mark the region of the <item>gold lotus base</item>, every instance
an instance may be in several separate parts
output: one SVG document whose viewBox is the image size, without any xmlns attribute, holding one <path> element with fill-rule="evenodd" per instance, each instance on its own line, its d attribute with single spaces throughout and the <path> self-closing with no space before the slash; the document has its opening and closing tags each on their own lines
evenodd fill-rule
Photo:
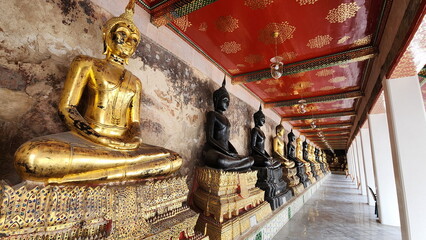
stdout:
<svg viewBox="0 0 426 240">
<path fill-rule="evenodd" d="M 219 223 L 212 218 L 201 215 L 199 219 L 195 228 L 198 231 L 203 232 L 208 235 L 210 240 L 229 240 L 234 239 L 242 234 L 248 230 L 255 225 L 259 223 L 266 218 L 272 213 L 270 205 L 268 202 L 263 202 L 255 208 L 248 211 L 223 223 Z"/>
<path fill-rule="evenodd" d="M 186 203 L 189 190 L 184 177 L 158 180 L 109 183 L 104 185 L 91 186 L 85 185 L 49 185 L 45 186 L 26 183 L 22 185 L 11 187 L 4 182 L 0 183 L 0 239 L 151 239 L 205 239 L 203 235 L 195 234 L 194 230 L 199 214 L 189 208 Z"/>
</svg>

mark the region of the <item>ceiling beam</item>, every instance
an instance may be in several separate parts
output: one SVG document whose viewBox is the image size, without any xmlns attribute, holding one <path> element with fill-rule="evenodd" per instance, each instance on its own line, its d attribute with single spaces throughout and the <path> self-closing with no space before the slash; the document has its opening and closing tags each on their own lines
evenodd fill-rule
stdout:
<svg viewBox="0 0 426 240">
<path fill-rule="evenodd" d="M 325 95 L 315 97 L 303 98 L 306 104 L 318 103 L 331 102 L 340 100 L 351 99 L 355 99 L 363 97 L 363 95 L 361 91 L 357 90 L 358 91 L 352 91 L 341 93 Z M 265 103 L 264 106 L 265 108 L 282 107 L 287 107 L 301 104 L 298 102 L 302 99 L 293 99 L 295 100 L 290 100 L 273 102 Z"/>
<path fill-rule="evenodd" d="M 378 52 L 377 49 L 372 46 L 366 46 L 333 54 L 320 57 L 297 62 L 283 65 L 283 76 L 320 69 L 333 66 L 362 61 L 373 58 Z M 232 77 L 232 84 L 238 84 L 258 81 L 271 78 L 270 68 L 268 68 L 259 71 L 241 74 Z"/>
<path fill-rule="evenodd" d="M 137 0 L 138 4 L 149 12 L 151 16 L 151 23 L 157 27 L 165 25 L 173 21 L 178 18 L 182 17 L 189 14 L 194 11 L 206 6 L 218 0 L 173 0 L 163 1 L 153 6 L 149 6 L 143 0 Z"/>
<path fill-rule="evenodd" d="M 338 123 L 340 124 L 333 124 L 321 125 L 317 125 L 316 128 L 312 129 L 312 128 L 313 127 L 309 126 L 293 127 L 296 129 L 303 130 L 314 130 L 319 129 L 336 128 L 341 128 L 350 127 L 353 125 L 351 124 L 342 124 Z"/>
<path fill-rule="evenodd" d="M 325 134 L 344 134 L 342 133 L 348 134 L 350 132 L 349 128 L 348 130 L 332 131 L 322 132 L 322 135 L 325 136 L 327 135 Z M 304 133 L 303 135 L 307 136 L 305 137 L 313 136 L 317 136 L 318 133 L 317 132 L 313 132 L 311 133 Z"/>
<path fill-rule="evenodd" d="M 355 111 L 346 111 L 348 112 L 343 112 L 324 114 L 311 115 L 307 114 L 302 116 L 288 117 L 283 117 L 282 120 L 285 121 L 293 121 L 310 119 L 314 119 L 331 118 L 347 116 L 355 116 Z"/>
</svg>

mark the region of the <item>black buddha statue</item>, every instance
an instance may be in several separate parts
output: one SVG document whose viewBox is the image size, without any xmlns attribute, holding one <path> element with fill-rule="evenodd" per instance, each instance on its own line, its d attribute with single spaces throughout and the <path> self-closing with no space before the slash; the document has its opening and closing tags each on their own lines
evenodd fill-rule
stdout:
<svg viewBox="0 0 426 240">
<path fill-rule="evenodd" d="M 303 162 L 297 159 L 296 154 L 296 149 L 294 145 L 294 144 L 296 137 L 291 128 L 291 130 L 286 137 L 288 137 L 287 150 L 287 158 L 295 162 L 297 169 L 297 175 L 300 179 L 300 181 L 305 185 L 303 186 L 307 186 L 307 184 L 305 182 L 309 181 L 308 176 L 307 177 L 305 166 Z"/>
<path fill-rule="evenodd" d="M 284 180 L 280 162 L 274 159 L 265 151 L 264 147 L 266 138 L 264 132 L 260 128 L 265 124 L 265 117 L 260 106 L 258 111 L 253 115 L 255 124 L 255 127 L 251 131 L 250 148 L 254 163 L 252 170 L 256 170 L 258 178 L 256 186 L 265 191 L 265 200 L 269 202 L 273 210 L 279 207 L 293 196 L 292 192 L 287 188 L 287 184 Z"/>
<path fill-rule="evenodd" d="M 250 169 L 254 162 L 252 158 L 239 155 L 233 145 L 229 142 L 230 130 L 230 123 L 226 116 L 222 113 L 227 110 L 230 101 L 229 94 L 225 87 L 226 83 L 225 78 L 221 87 L 213 93 L 214 111 L 209 111 L 207 114 L 206 137 L 206 142 L 202 153 L 205 164 L 210 167 L 227 171 L 245 171 Z"/>
<path fill-rule="evenodd" d="M 317 148 L 315 148 L 314 155 L 315 153 L 315 158 L 316 162 L 320 164 L 320 168 L 324 175 L 325 173 L 326 175 L 326 172 L 324 164 L 321 160 L 320 162 L 320 150 Z"/>
</svg>

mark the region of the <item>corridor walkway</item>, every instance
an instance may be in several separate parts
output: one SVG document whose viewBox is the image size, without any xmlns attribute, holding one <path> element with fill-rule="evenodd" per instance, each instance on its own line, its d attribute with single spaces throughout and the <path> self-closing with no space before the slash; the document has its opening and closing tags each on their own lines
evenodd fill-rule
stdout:
<svg viewBox="0 0 426 240">
<path fill-rule="evenodd" d="M 400 228 L 380 224 L 375 221 L 374 208 L 366 203 L 366 196 L 360 195 L 356 185 L 342 175 L 336 175 L 332 174 L 303 207 L 277 234 L 273 240 L 304 240 L 309 239 L 344 240 L 397 240 L 401 239 Z"/>
</svg>

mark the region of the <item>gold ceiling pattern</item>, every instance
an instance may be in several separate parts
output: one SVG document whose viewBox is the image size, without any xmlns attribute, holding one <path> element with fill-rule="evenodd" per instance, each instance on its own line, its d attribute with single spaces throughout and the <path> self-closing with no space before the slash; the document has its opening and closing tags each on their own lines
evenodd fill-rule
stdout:
<svg viewBox="0 0 426 240">
<path fill-rule="evenodd" d="M 273 0 L 245 0 L 244 3 L 244 5 L 250 7 L 250 8 L 255 10 L 260 9 L 266 8 L 267 7 L 275 1 Z"/>
<path fill-rule="evenodd" d="M 314 38 L 309 40 L 307 46 L 312 49 L 315 48 L 322 48 L 322 47 L 330 44 L 333 38 L 329 35 L 320 35 Z"/>
<path fill-rule="evenodd" d="M 296 0 L 296 2 L 298 2 L 301 6 L 309 4 L 313 4 L 317 2 L 319 0 Z"/>
<path fill-rule="evenodd" d="M 335 70 L 331 69 L 325 69 L 318 71 L 315 75 L 319 77 L 329 76 L 334 74 Z"/>
<path fill-rule="evenodd" d="M 250 64 L 253 65 L 256 63 L 258 63 L 264 61 L 264 56 L 256 54 L 253 54 L 246 56 L 244 59 L 245 62 Z"/>
<path fill-rule="evenodd" d="M 220 47 L 222 52 L 229 54 L 234 53 L 236 53 L 240 51 L 241 49 L 241 44 L 238 43 L 234 41 L 230 41 L 232 42 L 226 42 L 222 45 Z"/>
<path fill-rule="evenodd" d="M 295 52 L 285 52 L 281 54 L 281 57 L 283 57 L 284 61 L 290 61 L 296 58 L 297 57 L 297 53 Z"/>
<path fill-rule="evenodd" d="M 275 40 L 276 41 L 278 45 L 289 39 L 293 38 L 293 33 L 295 32 L 296 28 L 297 27 L 290 25 L 286 20 L 285 22 L 277 23 L 270 23 L 264 28 L 259 32 L 259 37 L 258 37 L 260 41 L 266 44 L 275 44 Z M 278 38 L 274 38 L 273 34 L 275 33 L 273 32 L 278 32 L 279 34 Z"/>
<path fill-rule="evenodd" d="M 354 40 L 353 46 L 362 46 L 370 44 L 372 36 L 373 35 L 370 35 L 366 36 L 362 38 L 355 41 Z"/>
<path fill-rule="evenodd" d="M 176 19 L 173 21 L 175 25 L 176 24 L 181 30 L 182 28 L 182 31 L 186 32 L 187 28 L 188 28 L 193 25 L 192 24 L 189 20 L 187 15 Z"/>
<path fill-rule="evenodd" d="M 344 3 L 340 4 L 337 8 L 331 9 L 326 17 L 327 20 L 331 23 L 341 23 L 355 16 L 358 11 L 360 8 L 356 2 L 352 2 L 354 3 Z"/>
<path fill-rule="evenodd" d="M 203 32 L 207 31 L 208 26 L 206 22 L 202 22 L 199 27 L 199 31 L 203 31 Z"/>
<path fill-rule="evenodd" d="M 239 20 L 230 16 L 222 16 L 218 18 L 215 24 L 216 24 L 217 29 L 221 31 L 222 32 L 235 32 L 233 31 L 239 28 L 239 23 L 238 25 Z"/>
<path fill-rule="evenodd" d="M 346 77 L 342 76 L 338 77 L 331 78 L 330 80 L 327 81 L 330 83 L 337 83 L 342 82 L 346 80 Z"/>
<path fill-rule="evenodd" d="M 343 44 L 344 43 L 349 39 L 351 38 L 349 36 L 345 36 L 341 38 L 340 38 L 337 43 L 339 44 Z"/>
<path fill-rule="evenodd" d="M 323 86 L 325 87 L 321 87 L 319 90 L 323 91 L 327 91 L 335 89 L 335 87 L 333 86 Z"/>
</svg>

